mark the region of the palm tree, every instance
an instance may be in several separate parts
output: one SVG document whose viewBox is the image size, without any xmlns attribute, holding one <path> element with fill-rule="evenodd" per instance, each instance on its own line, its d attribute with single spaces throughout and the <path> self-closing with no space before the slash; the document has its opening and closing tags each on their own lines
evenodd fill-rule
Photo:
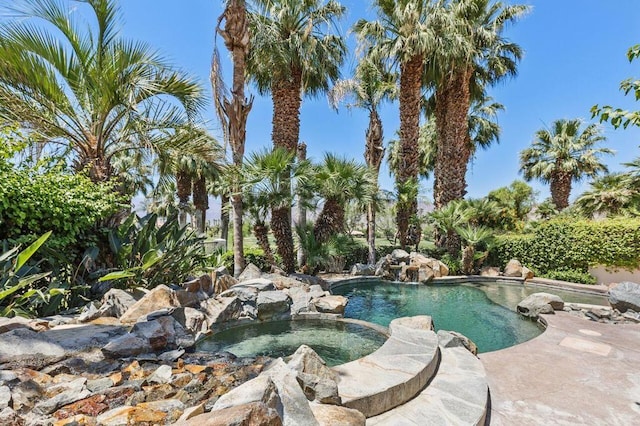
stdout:
<svg viewBox="0 0 640 426">
<path fill-rule="evenodd" d="M 3 21 L 0 27 L 0 121 L 15 122 L 28 129 L 35 140 L 59 146 L 72 153 L 76 170 L 87 169 L 92 181 L 107 181 L 114 173 L 113 158 L 143 149 L 161 150 L 167 146 L 189 145 L 189 140 L 176 139 L 175 129 L 194 117 L 204 102 L 201 88 L 192 78 L 174 68 L 146 44 L 123 39 L 116 29 L 121 14 L 114 0 L 97 0 L 75 1 L 78 5 L 86 4 L 93 22 L 87 25 L 77 19 L 78 13 L 70 14 L 67 2 L 35 0 L 23 0 L 6 7 L 15 18 Z M 166 97 L 173 98 L 176 102 L 167 102 Z"/>
<path fill-rule="evenodd" d="M 283 148 L 276 148 L 271 151 L 265 150 L 251 154 L 248 158 L 242 172 L 245 190 L 252 193 L 251 197 L 275 213 L 285 211 L 285 207 L 291 208 L 294 198 L 291 188 L 291 179 L 300 186 L 311 174 L 309 162 L 292 163 L 295 154 Z M 291 232 L 291 222 L 272 215 L 271 220 L 271 225 L 277 245 L 277 252 L 281 258 L 286 272 L 292 272 L 295 268 L 293 244 L 283 243 L 281 239 L 285 232 L 275 232 L 276 226 L 289 224 L 289 232 Z M 283 175 L 288 176 L 286 180 L 281 179 Z"/>
<path fill-rule="evenodd" d="M 463 198 L 466 192 L 466 174 L 469 160 L 473 154 L 470 143 L 469 114 L 472 100 L 484 98 L 485 87 L 495 84 L 508 76 L 515 75 L 518 62 L 522 54 L 519 46 L 508 41 L 502 35 L 507 25 L 514 22 L 529 10 L 529 6 L 519 5 L 508 5 L 490 0 L 453 0 L 443 5 L 451 19 L 447 26 L 442 28 L 442 38 L 430 56 L 424 79 L 434 91 L 434 111 L 438 140 L 438 148 L 434 173 L 434 190 L 435 208 L 441 208 L 451 201 Z"/>
<path fill-rule="evenodd" d="M 473 274 L 474 270 L 475 256 L 476 248 L 479 244 L 490 242 L 493 237 L 493 233 L 490 229 L 482 227 L 475 227 L 467 225 L 468 226 L 459 226 L 455 228 L 456 232 L 466 244 L 462 251 L 462 258 L 461 262 L 462 266 L 462 272 L 467 275 Z"/>
<path fill-rule="evenodd" d="M 640 205 L 640 193 L 637 188 L 632 183 L 632 179 L 630 175 L 626 173 L 615 173 L 606 175 L 598 178 L 590 183 L 590 189 L 581 194 L 576 201 L 576 207 L 590 218 L 595 214 L 612 215 L 620 214 L 627 208 Z"/>
<path fill-rule="evenodd" d="M 372 49 L 372 54 L 398 65 L 400 70 L 400 86 L 399 90 L 400 110 L 400 147 L 402 166 L 396 176 L 396 186 L 400 187 L 409 181 L 417 182 L 419 173 L 419 154 L 418 146 L 422 81 L 424 65 L 438 38 L 436 32 L 437 25 L 431 25 L 441 18 L 440 9 L 433 6 L 430 0 L 400 0 L 396 1 L 374 0 L 374 5 L 377 10 L 379 19 L 374 21 L 359 20 L 353 28 L 362 44 Z M 403 247 L 407 246 L 410 220 L 417 215 L 417 193 L 416 197 L 398 208 L 396 216 L 400 243 Z"/>
<path fill-rule="evenodd" d="M 585 177 L 594 177 L 602 172 L 606 173 L 608 169 L 600 160 L 600 155 L 613 153 L 611 149 L 595 147 L 598 143 L 607 139 L 601 133 L 601 128 L 595 124 L 588 125 L 585 129 L 581 130 L 582 123 L 580 119 L 561 119 L 554 122 L 550 129 L 542 129 L 536 132 L 534 141 L 531 147 L 524 150 L 520 153 L 521 170 L 527 182 L 536 177 L 546 183 L 550 183 L 552 200 L 558 210 L 562 210 L 568 206 L 572 183 Z"/>
<path fill-rule="evenodd" d="M 218 52 L 215 47 L 212 63 L 211 77 L 217 116 L 221 122 L 226 141 L 231 147 L 233 164 L 239 169 L 242 165 L 244 155 L 246 136 L 246 123 L 248 115 L 252 107 L 253 98 L 245 98 L 245 83 L 246 63 L 250 47 L 250 34 L 246 4 L 246 0 L 226 0 L 224 11 L 218 20 L 216 31 L 223 39 L 226 47 L 230 52 L 233 60 L 233 75 L 231 95 L 231 100 L 223 81 Z M 232 192 L 231 203 L 233 210 L 234 262 L 234 276 L 238 277 L 245 266 L 242 229 L 243 225 L 243 208 L 242 193 L 236 184 Z M 226 209 L 221 216 L 223 226 L 221 226 L 223 238 L 227 239 L 228 224 L 229 218 Z M 221 196 L 223 207 L 226 203 L 226 193 Z"/>
<path fill-rule="evenodd" d="M 387 70 L 383 62 L 375 59 L 370 55 L 362 58 L 356 69 L 354 79 L 338 81 L 329 93 L 329 101 L 332 106 L 337 109 L 339 103 L 347 99 L 347 106 L 366 109 L 369 115 L 369 124 L 366 133 L 366 140 L 364 157 L 373 179 L 374 186 L 378 188 L 378 176 L 385 150 L 383 144 L 383 127 L 378 111 L 379 105 L 385 100 L 394 98 L 397 93 L 396 76 Z M 373 202 L 367 205 L 367 237 L 369 250 L 368 259 L 368 264 L 375 264 L 375 222 L 376 210 Z"/>
<path fill-rule="evenodd" d="M 450 255 L 456 257 L 460 249 L 460 239 L 454 237 L 457 228 L 468 223 L 472 212 L 464 202 L 463 200 L 457 200 L 450 203 L 446 206 L 439 209 L 435 210 L 429 214 L 429 218 L 434 227 L 440 231 L 441 235 L 444 240 L 444 244 L 440 243 L 440 246 L 444 245 Z"/>
<path fill-rule="evenodd" d="M 274 147 L 281 147 L 295 154 L 299 142 L 301 95 L 317 95 L 328 90 L 330 82 L 334 82 L 339 78 L 341 65 L 345 57 L 346 47 L 343 38 L 330 32 L 345 12 L 344 7 L 334 0 L 323 3 L 319 0 L 254 0 L 258 10 L 249 13 L 251 40 L 251 48 L 248 60 L 248 73 L 256 85 L 260 94 L 271 94 L 273 105 L 272 139 Z M 291 204 L 280 206 L 272 211 L 272 227 L 280 252 L 287 256 L 293 256 L 293 238 L 291 224 Z M 293 257 L 282 260 L 289 272 L 293 271 L 294 261 Z M 283 180 L 289 174 L 283 173 Z"/>
<path fill-rule="evenodd" d="M 325 154 L 323 162 L 317 169 L 314 178 L 317 192 L 324 200 L 323 208 L 316 221 L 314 228 L 315 240 L 321 243 L 327 242 L 333 235 L 344 232 L 345 228 L 345 205 L 350 202 L 357 202 L 363 205 L 369 205 L 377 191 L 375 180 L 366 166 L 359 164 L 354 161 L 338 157 L 332 154 Z"/>
</svg>

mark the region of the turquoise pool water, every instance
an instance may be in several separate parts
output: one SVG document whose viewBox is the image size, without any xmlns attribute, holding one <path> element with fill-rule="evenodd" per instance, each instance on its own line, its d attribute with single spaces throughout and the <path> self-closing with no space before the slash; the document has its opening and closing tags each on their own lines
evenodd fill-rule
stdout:
<svg viewBox="0 0 640 426">
<path fill-rule="evenodd" d="M 255 323 L 229 329 L 215 334 L 201 341 L 197 346 L 198 351 L 217 352 L 226 351 L 240 357 L 250 357 L 262 355 L 273 357 L 284 357 L 293 354 L 303 343 L 314 349 L 325 361 L 330 366 L 341 364 L 366 356 L 381 346 L 386 340 L 386 336 L 371 328 L 360 325 L 338 321 L 298 320 L 300 321 L 277 321 L 261 323 Z"/>
<path fill-rule="evenodd" d="M 535 322 L 522 317 L 515 312 L 515 305 L 529 294 L 540 291 L 553 292 L 553 290 L 494 283 L 487 285 L 475 283 L 421 285 L 394 283 L 382 281 L 368 281 L 341 285 L 333 289 L 332 293 L 347 296 L 349 300 L 344 316 L 387 326 L 392 319 L 405 316 L 430 315 L 437 330 L 453 330 L 463 334 L 475 342 L 480 352 L 486 352 L 498 350 L 524 342 L 539 335 L 542 331 Z M 572 293 L 562 292 L 564 297 L 574 294 L 578 300 L 564 300 L 584 303 L 594 303 L 603 299 Z"/>
</svg>

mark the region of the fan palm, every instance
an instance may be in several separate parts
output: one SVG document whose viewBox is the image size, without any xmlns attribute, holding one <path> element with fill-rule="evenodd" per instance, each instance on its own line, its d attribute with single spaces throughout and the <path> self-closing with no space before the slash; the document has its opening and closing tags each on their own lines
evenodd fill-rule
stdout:
<svg viewBox="0 0 640 426">
<path fill-rule="evenodd" d="M 331 32 L 346 9 L 335 0 L 330 0 L 325 3 L 318 0 L 255 0 L 256 9 L 249 14 L 251 47 L 247 63 L 248 74 L 255 83 L 260 94 L 271 94 L 273 104 L 272 139 L 274 147 L 284 148 L 295 154 L 299 142 L 301 95 L 317 95 L 327 91 L 330 83 L 339 79 L 341 65 L 345 57 L 346 47 L 343 38 Z M 291 226 L 291 205 L 283 205 L 272 211 L 272 227 L 280 252 L 293 256 L 293 238 Z M 287 267 L 294 265 L 292 257 L 282 260 Z M 287 177 L 288 173 L 283 173 L 283 179 Z"/>
<path fill-rule="evenodd" d="M 189 145 L 189 140 L 175 139 L 175 129 L 194 116 L 204 102 L 201 87 L 187 75 L 172 68 L 159 54 L 143 43 L 126 40 L 118 36 L 117 28 L 120 12 L 114 0 L 61 1 L 57 0 L 19 0 L 5 7 L 15 18 L 4 21 L 0 27 L 0 120 L 18 123 L 31 132 L 32 138 L 61 146 L 72 153 L 75 166 L 78 170 L 87 168 L 92 181 L 105 181 L 113 175 L 113 157 L 146 148 L 157 151 L 168 145 Z M 82 26 L 77 13 L 70 14 L 71 4 L 84 5 L 95 24 Z M 166 97 L 172 98 L 178 102 L 167 102 Z"/>
<path fill-rule="evenodd" d="M 354 107 L 366 109 L 369 115 L 369 124 L 366 133 L 366 140 L 364 157 L 373 179 L 374 186 L 378 188 L 378 176 L 385 150 L 383 144 L 383 127 L 378 111 L 379 106 L 384 100 L 394 98 L 397 93 L 396 76 L 387 70 L 383 62 L 368 55 L 361 59 L 356 69 L 354 79 L 338 81 L 329 93 L 329 102 L 335 109 L 341 101 L 348 100 L 348 107 Z M 369 264 L 375 264 L 375 223 L 376 209 L 372 202 L 367 207 L 367 225 L 368 233 L 367 237 L 369 249 L 368 260 Z"/>
<path fill-rule="evenodd" d="M 323 208 L 316 221 L 314 228 L 315 240 L 321 243 L 328 241 L 330 237 L 345 231 L 345 205 L 350 202 L 357 202 L 362 205 L 366 205 L 373 201 L 373 197 L 377 191 L 375 180 L 367 167 L 350 160 L 338 157 L 332 154 L 325 154 L 323 162 L 317 169 L 314 178 L 317 192 L 324 200 Z"/>
<path fill-rule="evenodd" d="M 493 233 L 490 229 L 482 227 L 475 227 L 467 225 L 468 226 L 459 226 L 455 227 L 455 231 L 461 238 L 464 241 L 465 245 L 462 251 L 462 258 L 461 262 L 462 266 L 462 272 L 467 275 L 474 273 L 474 268 L 476 248 L 479 244 L 490 242 L 493 237 Z"/>
<path fill-rule="evenodd" d="M 434 227 L 438 229 L 444 238 L 447 251 L 451 256 L 457 256 L 460 249 L 460 239 L 453 236 L 456 234 L 456 228 L 461 226 L 467 224 L 471 216 L 472 212 L 464 202 L 463 200 L 457 200 L 450 203 L 446 206 L 439 209 L 435 210 L 429 214 L 429 218 Z"/>
<path fill-rule="evenodd" d="M 283 220 L 282 216 L 287 215 L 287 209 L 291 209 L 294 199 L 290 183 L 292 178 L 296 184 L 302 185 L 311 173 L 308 162 L 292 163 L 295 154 L 283 148 L 276 148 L 271 151 L 266 150 L 250 154 L 243 169 L 243 178 L 245 191 L 251 192 L 254 199 L 272 211 L 271 224 L 277 247 L 277 251 L 283 262 L 283 266 L 286 272 L 293 272 L 295 268 L 293 244 L 287 240 L 283 241 L 283 236 L 291 235 L 291 221 Z M 285 174 L 288 179 L 281 179 Z M 277 228 L 288 226 L 288 229 Z"/>
<path fill-rule="evenodd" d="M 417 181 L 419 173 L 419 152 L 418 148 L 422 79 L 424 64 L 438 39 L 437 26 L 433 24 L 444 16 L 438 13 L 442 9 L 433 5 L 443 3 L 440 1 L 432 2 L 428 0 L 375 0 L 373 3 L 378 13 L 378 20 L 373 21 L 359 20 L 353 28 L 363 45 L 371 47 L 373 54 L 390 61 L 399 66 L 400 72 L 399 98 L 400 102 L 400 157 L 402 164 L 396 175 L 396 187 L 408 181 Z M 401 245 L 406 247 L 410 220 L 417 214 L 417 193 L 416 198 L 398 208 L 396 217 Z"/>
<path fill-rule="evenodd" d="M 245 99 L 245 84 L 246 62 L 249 54 L 250 38 L 246 0 L 226 0 L 224 10 L 217 23 L 216 32 L 223 38 L 225 46 L 230 52 L 233 60 L 233 73 L 232 88 L 230 97 L 223 81 L 217 46 L 214 50 L 211 72 L 211 81 L 214 94 L 214 101 L 217 115 L 221 122 L 225 140 L 231 147 L 233 164 L 238 168 L 242 167 L 246 137 L 246 123 L 248 115 L 252 107 L 253 98 Z M 231 201 L 234 217 L 233 225 L 234 245 L 234 276 L 238 276 L 244 268 L 243 225 L 243 205 L 242 194 L 236 182 Z M 223 238 L 227 240 L 228 214 L 225 210 L 221 216 L 223 226 L 221 226 Z M 227 204 L 223 193 L 223 206 Z"/>
<path fill-rule="evenodd" d="M 582 123 L 580 119 L 567 120 L 561 119 L 554 122 L 550 129 L 542 129 L 536 132 L 534 141 L 531 146 L 520 153 L 521 170 L 526 180 L 537 178 L 546 183 L 550 183 L 552 200 L 558 210 L 562 210 L 568 206 L 572 183 L 586 177 L 594 177 L 602 172 L 606 173 L 608 169 L 599 159 L 604 154 L 613 154 L 612 150 L 605 148 L 596 148 L 595 146 L 606 139 L 602 134 L 599 126 L 592 124 L 581 130 Z"/>
<path fill-rule="evenodd" d="M 452 21 L 443 30 L 442 40 L 431 54 L 424 77 L 434 92 L 434 110 L 438 139 L 438 148 L 434 173 L 434 195 L 436 208 L 440 208 L 453 200 L 462 199 L 466 192 L 466 173 L 469 160 L 474 154 L 470 142 L 469 113 L 473 99 L 483 99 L 485 87 L 495 84 L 507 76 L 515 75 L 518 62 L 522 54 L 519 46 L 505 39 L 502 35 L 507 25 L 514 22 L 529 10 L 529 6 L 519 5 L 508 5 L 490 0 L 452 0 L 443 6 Z"/>
<path fill-rule="evenodd" d="M 591 217 L 595 214 L 613 215 L 618 214 L 631 207 L 635 207 L 640 206 L 640 193 L 632 183 L 632 179 L 630 175 L 626 173 L 617 173 L 603 176 L 590 183 L 590 189 L 581 194 L 576 201 L 576 206 L 586 215 Z"/>
</svg>

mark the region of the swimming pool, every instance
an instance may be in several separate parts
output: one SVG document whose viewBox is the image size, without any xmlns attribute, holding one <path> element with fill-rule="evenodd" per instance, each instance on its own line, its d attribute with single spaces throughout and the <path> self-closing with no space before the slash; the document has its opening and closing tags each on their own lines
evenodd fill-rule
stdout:
<svg viewBox="0 0 640 426">
<path fill-rule="evenodd" d="M 332 293 L 343 295 L 350 299 L 345 311 L 345 318 L 353 318 L 385 326 L 394 318 L 418 315 L 430 315 L 437 330 L 453 330 L 463 334 L 475 342 L 480 352 L 486 352 L 498 350 L 524 342 L 539 335 L 543 331 L 536 323 L 521 316 L 515 312 L 515 305 L 529 294 L 542 291 L 553 293 L 559 292 L 552 289 L 502 283 L 478 283 L 470 282 L 455 284 L 431 284 L 427 285 L 398 283 L 378 280 L 359 281 L 336 284 L 332 289 Z M 594 296 L 559 291 L 566 302 L 594 303 L 602 299 Z M 575 296 L 573 301 L 568 296 Z"/>
</svg>

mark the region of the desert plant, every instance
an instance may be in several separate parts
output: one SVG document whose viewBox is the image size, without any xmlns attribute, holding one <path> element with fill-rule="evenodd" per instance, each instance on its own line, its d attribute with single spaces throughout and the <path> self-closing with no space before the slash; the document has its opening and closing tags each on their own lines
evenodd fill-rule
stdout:
<svg viewBox="0 0 640 426">
<path fill-rule="evenodd" d="M 28 262 L 31 258 L 50 236 L 52 232 L 47 232 L 21 252 L 18 246 L 6 251 L 0 255 L 0 316 L 11 317 L 18 315 L 28 317 L 37 315 L 39 308 L 48 302 L 52 297 L 64 294 L 64 290 L 51 285 L 47 286 L 35 286 L 52 272 L 40 272 L 37 264 L 28 265 Z"/>
<path fill-rule="evenodd" d="M 184 281 L 195 271 L 203 267 L 205 259 L 203 240 L 187 227 L 181 227 L 175 215 L 171 217 L 161 226 L 157 226 L 157 215 L 151 214 L 140 218 L 134 213 L 127 218 L 124 223 L 116 229 L 110 231 L 109 242 L 118 270 L 109 273 L 101 277 L 98 281 L 116 281 L 119 287 L 137 286 L 147 288 L 152 288 L 162 284 L 178 284 Z"/>
</svg>

